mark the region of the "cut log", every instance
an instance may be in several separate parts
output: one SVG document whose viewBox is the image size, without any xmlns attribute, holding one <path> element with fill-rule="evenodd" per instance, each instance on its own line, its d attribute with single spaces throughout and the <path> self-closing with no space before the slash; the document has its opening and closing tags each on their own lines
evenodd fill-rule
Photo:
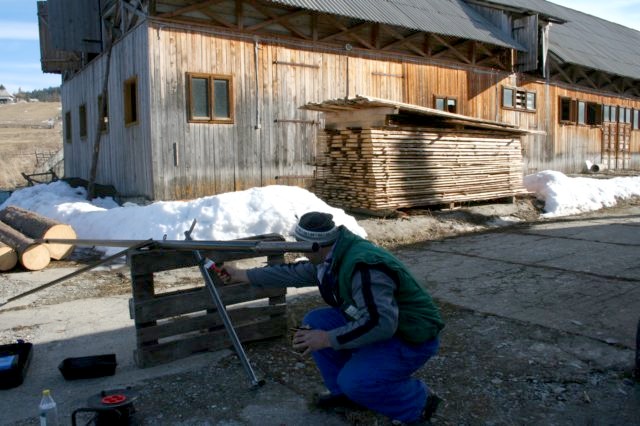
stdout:
<svg viewBox="0 0 640 426">
<path fill-rule="evenodd" d="M 71 226 L 46 217 L 34 212 L 14 206 L 10 206 L 0 211 L 0 220 L 17 230 L 26 236 L 35 239 L 76 239 L 76 234 Z M 49 251 L 51 258 L 57 260 L 65 259 L 73 250 L 74 246 L 66 244 L 44 244 Z"/>
<path fill-rule="evenodd" d="M 1 242 L 0 243 L 0 271 L 8 271 L 12 269 L 16 266 L 18 260 L 16 251 L 12 248 Z"/>
<path fill-rule="evenodd" d="M 0 220 L 0 241 L 12 248 L 16 251 L 20 262 L 27 270 L 40 270 L 45 268 L 50 262 L 50 257 L 48 249 L 44 245 L 35 242 L 30 238 L 21 233 Z"/>
</svg>

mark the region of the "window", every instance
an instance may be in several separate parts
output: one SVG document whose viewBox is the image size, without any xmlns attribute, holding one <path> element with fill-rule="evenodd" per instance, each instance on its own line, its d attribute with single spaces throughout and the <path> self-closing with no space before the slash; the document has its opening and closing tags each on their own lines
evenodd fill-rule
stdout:
<svg viewBox="0 0 640 426">
<path fill-rule="evenodd" d="M 631 115 L 632 111 L 631 108 L 626 108 L 625 115 L 625 123 L 631 123 Z"/>
<path fill-rule="evenodd" d="M 603 121 L 605 122 L 609 122 L 610 120 L 610 112 L 611 106 L 607 105 L 604 105 L 603 108 Z"/>
<path fill-rule="evenodd" d="M 570 98 L 560 97 L 560 123 L 575 123 L 575 102 Z"/>
<path fill-rule="evenodd" d="M 515 91 L 512 89 L 508 88 L 504 87 L 506 88 L 503 88 L 503 107 L 508 108 L 513 108 L 514 106 L 514 95 Z"/>
<path fill-rule="evenodd" d="M 102 101 L 103 99 L 102 95 L 99 95 L 97 103 L 98 105 L 98 111 L 100 111 L 100 131 L 104 132 L 108 132 L 109 117 L 108 98 L 108 93 L 105 92 L 105 101 L 104 106 Z"/>
<path fill-rule="evenodd" d="M 577 123 L 582 125 L 586 124 L 586 119 L 585 114 L 586 106 L 585 102 L 581 101 L 578 101 L 577 106 Z"/>
<path fill-rule="evenodd" d="M 72 125 L 71 112 L 67 111 L 65 114 L 64 126 L 65 140 L 68 144 L 72 142 Z"/>
<path fill-rule="evenodd" d="M 79 133 L 81 138 L 86 138 L 87 136 L 87 113 L 86 104 L 82 104 L 79 108 Z"/>
<path fill-rule="evenodd" d="M 455 98 L 441 97 L 434 97 L 434 105 L 435 109 L 452 113 L 457 113 L 457 101 Z"/>
<path fill-rule="evenodd" d="M 132 77 L 134 78 L 129 79 L 124 82 L 124 118 L 126 126 L 137 124 L 138 120 L 138 111 L 137 88 L 137 77 Z"/>
<path fill-rule="evenodd" d="M 633 118 L 632 127 L 635 131 L 636 130 L 640 129 L 640 111 L 634 109 L 633 112 Z"/>
<path fill-rule="evenodd" d="M 521 89 L 507 87 L 503 87 L 503 107 L 509 109 L 515 109 L 529 111 L 536 111 L 537 97 L 536 92 L 531 92 Z"/>
<path fill-rule="evenodd" d="M 586 124 L 591 125 L 597 125 L 602 124 L 602 105 L 595 103 L 586 103 Z"/>
<path fill-rule="evenodd" d="M 187 73 L 188 122 L 221 123 L 233 123 L 234 118 L 232 77 L 219 75 Z"/>
<path fill-rule="evenodd" d="M 618 121 L 617 120 L 617 107 L 615 106 L 611 106 L 610 113 L 610 117 L 609 121 L 614 122 Z"/>
</svg>

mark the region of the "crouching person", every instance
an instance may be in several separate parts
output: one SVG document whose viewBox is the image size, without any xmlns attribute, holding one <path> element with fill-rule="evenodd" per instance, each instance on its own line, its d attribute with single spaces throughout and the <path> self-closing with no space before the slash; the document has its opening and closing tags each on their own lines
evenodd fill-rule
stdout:
<svg viewBox="0 0 640 426">
<path fill-rule="evenodd" d="M 295 230 L 295 239 L 320 243 L 319 251 L 309 254 L 308 261 L 243 270 L 230 266 L 224 268 L 233 281 L 247 281 L 257 287 L 291 287 L 318 286 L 321 296 L 329 306 L 310 311 L 304 318 L 303 325 L 293 336 L 293 348 L 313 357 L 329 392 L 316 400 L 318 407 L 327 408 L 342 405 L 359 405 L 385 415 L 394 420 L 410 424 L 429 420 L 441 400 L 423 382 L 411 375 L 436 354 L 439 344 L 438 335 L 444 324 L 431 297 L 399 260 L 386 250 L 354 234 L 342 226 L 336 227 L 329 213 L 311 212 L 301 216 Z"/>
</svg>

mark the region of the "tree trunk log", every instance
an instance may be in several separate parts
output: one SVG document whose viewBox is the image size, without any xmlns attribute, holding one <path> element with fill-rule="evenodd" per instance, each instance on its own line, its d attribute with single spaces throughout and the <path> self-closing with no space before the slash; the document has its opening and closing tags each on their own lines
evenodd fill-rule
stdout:
<svg viewBox="0 0 640 426">
<path fill-rule="evenodd" d="M 71 226 L 46 217 L 34 212 L 14 206 L 9 206 L 0 212 L 0 221 L 2 221 L 26 236 L 35 239 L 76 239 L 76 234 Z M 74 246 L 66 244 L 44 244 L 49 251 L 51 258 L 57 260 L 63 259 L 69 255 L 73 250 Z"/>
<path fill-rule="evenodd" d="M 20 263 L 28 270 L 40 270 L 45 268 L 50 262 L 50 255 L 48 250 L 44 244 L 35 243 L 34 241 L 10 226 L 0 221 L 0 241 L 12 248 L 17 252 Z"/>
<path fill-rule="evenodd" d="M 0 241 L 0 271 L 8 271 L 12 269 L 16 266 L 18 260 L 16 251 L 12 248 L 8 246 Z"/>
</svg>

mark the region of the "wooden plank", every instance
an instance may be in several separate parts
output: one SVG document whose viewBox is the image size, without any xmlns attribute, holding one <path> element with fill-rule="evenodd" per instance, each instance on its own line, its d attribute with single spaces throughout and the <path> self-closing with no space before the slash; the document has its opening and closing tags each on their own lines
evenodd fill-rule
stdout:
<svg viewBox="0 0 640 426">
<path fill-rule="evenodd" d="M 171 318 L 164 322 L 145 327 L 141 327 L 136 330 L 136 337 L 141 343 L 154 342 L 163 339 L 184 334 L 222 328 L 224 324 L 217 312 L 212 312 L 194 316 L 183 316 Z M 235 328 L 251 323 L 262 321 L 271 317 L 275 317 L 286 313 L 286 305 L 269 305 L 271 306 L 251 307 L 241 307 L 228 309 L 228 313 L 231 321 Z"/>
<path fill-rule="evenodd" d="M 143 323 L 199 311 L 215 310 L 215 305 L 206 287 L 195 288 L 160 294 L 151 299 L 136 301 L 133 308 L 135 318 L 137 322 Z M 286 289 L 259 289 L 248 284 L 235 284 L 218 288 L 218 292 L 225 306 L 261 299 L 281 296 L 286 293 Z"/>
<path fill-rule="evenodd" d="M 176 360 L 199 352 L 219 350 L 230 347 L 231 343 L 225 329 L 221 329 L 180 339 L 137 348 L 133 355 L 138 367 L 144 368 Z M 242 343 L 282 336 L 286 331 L 286 316 L 279 316 L 263 322 L 236 327 L 236 333 Z"/>
</svg>

